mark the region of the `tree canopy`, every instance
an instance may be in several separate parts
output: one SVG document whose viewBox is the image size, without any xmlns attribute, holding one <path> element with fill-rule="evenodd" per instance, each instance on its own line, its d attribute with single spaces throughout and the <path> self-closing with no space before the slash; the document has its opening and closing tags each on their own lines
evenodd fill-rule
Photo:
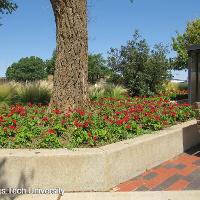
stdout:
<svg viewBox="0 0 200 200">
<path fill-rule="evenodd" d="M 172 38 L 172 46 L 174 51 L 176 51 L 177 55 L 173 60 L 172 65 L 173 63 L 174 68 L 179 70 L 186 69 L 187 69 L 188 65 L 188 57 L 187 48 L 191 45 L 200 44 L 200 19 L 196 19 L 188 23 L 185 31 L 183 34 L 177 33 L 176 37 Z"/>
<path fill-rule="evenodd" d="M 97 82 L 100 78 L 104 77 L 110 73 L 110 71 L 107 66 L 106 63 L 106 61 L 101 54 L 89 54 L 88 57 L 88 82 L 93 84 Z M 56 50 L 54 50 L 52 55 L 51 59 L 47 60 L 46 63 L 46 70 L 48 75 L 54 75 L 55 68 L 56 56 Z"/>
<path fill-rule="evenodd" d="M 106 61 L 101 54 L 89 54 L 88 59 L 88 81 L 93 84 L 97 82 L 100 78 L 104 78 L 105 76 L 109 74 L 109 70 L 106 64 Z"/>
<path fill-rule="evenodd" d="M 0 14 L 10 14 L 17 9 L 17 5 L 11 1 L 9 0 L 0 0 Z"/>
<path fill-rule="evenodd" d="M 112 80 L 116 83 L 119 82 L 125 85 L 129 90 L 130 95 L 134 96 L 143 95 L 152 95 L 158 92 L 161 88 L 166 80 L 170 77 L 169 64 L 167 57 L 168 50 L 164 45 L 160 44 L 155 45 L 152 51 L 144 38 L 143 40 L 137 30 L 133 36 L 133 39 L 128 41 L 126 45 L 121 46 L 120 50 L 112 47 L 109 53 L 108 66 L 112 68 L 115 73 L 114 78 L 116 80 Z"/>
<path fill-rule="evenodd" d="M 45 67 L 45 63 L 42 59 L 37 57 L 31 56 L 32 57 L 28 57 L 20 59 L 17 63 L 13 63 L 10 67 L 8 67 L 6 72 L 6 76 L 9 80 L 22 81 L 22 82 L 29 81 L 34 81 L 43 79 L 47 77 L 47 75 Z"/>
<path fill-rule="evenodd" d="M 0 13 L 3 14 L 10 14 L 14 11 L 16 10 L 17 6 L 16 4 L 9 0 L 0 0 Z"/>
<path fill-rule="evenodd" d="M 56 56 L 56 50 L 54 50 L 52 54 L 52 55 L 51 59 L 47 60 L 46 63 L 46 70 L 48 75 L 54 75 L 55 68 Z"/>
</svg>

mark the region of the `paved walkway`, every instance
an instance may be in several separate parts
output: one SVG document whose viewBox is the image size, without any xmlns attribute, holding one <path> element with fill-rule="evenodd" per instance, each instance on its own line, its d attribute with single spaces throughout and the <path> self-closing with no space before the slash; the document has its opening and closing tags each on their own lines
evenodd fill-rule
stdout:
<svg viewBox="0 0 200 200">
<path fill-rule="evenodd" d="M 154 168 L 133 179 L 121 184 L 117 186 L 111 190 L 119 192 L 140 191 L 169 191 L 192 190 L 200 190 L 200 146 L 198 146 L 185 153 Z"/>
<path fill-rule="evenodd" d="M 124 192 L 126 193 L 121 192 L 115 193 L 117 192 L 111 192 L 103 193 L 99 192 L 93 193 L 66 193 L 60 198 L 57 197 L 53 195 L 27 195 L 21 196 L 15 199 L 16 200 L 199 200 L 200 195 L 200 191 L 182 191 L 174 192 L 170 191 L 166 192 L 160 191 L 153 191 L 149 192 Z M 0 195 L 0 200 L 9 200 L 7 199 L 1 199 Z"/>
</svg>

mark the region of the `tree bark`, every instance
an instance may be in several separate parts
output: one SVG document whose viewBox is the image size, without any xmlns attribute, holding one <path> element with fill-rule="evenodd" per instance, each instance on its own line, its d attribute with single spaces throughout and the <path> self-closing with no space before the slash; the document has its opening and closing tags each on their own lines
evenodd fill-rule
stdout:
<svg viewBox="0 0 200 200">
<path fill-rule="evenodd" d="M 74 108 L 84 107 L 87 103 L 88 97 L 88 86 L 87 82 L 88 78 L 88 44 L 87 21 L 87 0 L 50 0 L 51 2 L 55 17 L 56 25 L 56 44 L 57 42 L 56 53 L 57 55 L 56 60 L 54 78 L 54 84 L 52 96 L 50 104 L 50 108 L 56 104 L 57 108 L 63 111 L 69 107 Z"/>
</svg>

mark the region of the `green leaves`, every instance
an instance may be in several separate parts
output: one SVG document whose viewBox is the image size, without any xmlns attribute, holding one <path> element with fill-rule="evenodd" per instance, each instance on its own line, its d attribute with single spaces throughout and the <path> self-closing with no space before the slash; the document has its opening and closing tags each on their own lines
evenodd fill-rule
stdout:
<svg viewBox="0 0 200 200">
<path fill-rule="evenodd" d="M 17 5 L 16 4 L 9 0 L 0 0 L 0 14 L 10 14 L 17 9 Z M 0 26 L 2 25 L 1 23 Z"/>
<path fill-rule="evenodd" d="M 34 81 L 43 79 L 47 77 L 44 61 L 38 57 L 30 56 L 32 57 L 28 57 L 20 59 L 17 63 L 13 63 L 10 67 L 9 66 L 6 72 L 6 77 L 10 80 L 20 81 L 24 82 L 29 81 Z"/>
<path fill-rule="evenodd" d="M 61 144 L 57 136 L 53 134 L 50 134 L 46 136 L 40 144 L 40 147 L 43 148 L 48 148 L 52 149 L 61 147 Z"/>
<path fill-rule="evenodd" d="M 135 137 L 155 130 L 159 130 L 177 123 L 178 122 L 186 121 L 196 116 L 196 114 L 188 104 L 177 104 L 160 97 L 150 98 L 135 98 L 125 97 L 121 99 L 113 98 L 104 98 L 98 101 L 93 102 L 89 110 L 83 110 L 77 109 L 68 111 L 67 113 L 63 113 L 56 109 L 49 113 L 46 112 L 48 108 L 47 106 L 29 104 L 26 106 L 18 105 L 11 105 L 8 109 L 5 105 L 0 107 L 0 147 L 7 148 L 59 148 L 68 147 L 72 148 L 77 147 L 90 147 L 108 144 Z"/>
<path fill-rule="evenodd" d="M 17 5 L 11 1 L 9 0 L 0 0 L 0 13 L 3 14 L 10 14 L 17 9 Z"/>
<path fill-rule="evenodd" d="M 161 88 L 163 84 L 170 76 L 169 68 L 170 70 L 169 62 L 167 58 L 168 51 L 166 46 L 162 44 L 158 44 L 151 50 L 146 40 L 142 38 L 137 30 L 136 30 L 133 36 L 132 40 L 130 40 L 124 45 L 119 49 L 111 48 L 108 59 L 108 64 L 116 74 L 114 77 L 111 77 L 111 80 L 118 83 L 118 80 L 129 89 L 129 94 L 132 96 L 145 96 L 145 95 L 149 96 L 158 93 Z M 116 79 L 116 75 L 118 76 Z"/>
<path fill-rule="evenodd" d="M 105 77 L 107 74 L 108 76 L 109 70 L 106 65 L 106 61 L 102 56 L 101 54 L 90 54 L 88 57 L 88 81 L 93 84 L 97 82 L 100 78 Z"/>
<path fill-rule="evenodd" d="M 188 23 L 185 32 L 182 34 L 181 34 L 177 32 L 176 37 L 173 37 L 172 40 L 172 44 L 173 50 L 177 52 L 177 56 L 172 60 L 171 64 L 174 68 L 179 70 L 186 69 L 187 69 L 188 65 L 188 57 L 187 48 L 191 45 L 200 44 L 200 19 L 196 19 Z"/>
</svg>

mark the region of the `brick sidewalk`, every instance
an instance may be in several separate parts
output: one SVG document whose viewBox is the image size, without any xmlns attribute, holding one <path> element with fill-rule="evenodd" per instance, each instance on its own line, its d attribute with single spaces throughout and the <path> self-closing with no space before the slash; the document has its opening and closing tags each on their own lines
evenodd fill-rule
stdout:
<svg viewBox="0 0 200 200">
<path fill-rule="evenodd" d="M 112 191 L 120 192 L 137 191 L 172 191 L 177 190 L 175 191 L 182 190 L 200 190 L 200 146 L 198 146 L 185 153 L 154 168 L 133 179 L 123 183 L 113 188 Z"/>
</svg>

